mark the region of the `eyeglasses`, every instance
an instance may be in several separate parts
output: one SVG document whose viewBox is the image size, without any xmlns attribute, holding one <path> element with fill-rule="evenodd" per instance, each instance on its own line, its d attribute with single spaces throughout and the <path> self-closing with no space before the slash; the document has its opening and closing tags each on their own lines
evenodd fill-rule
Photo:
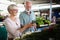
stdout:
<svg viewBox="0 0 60 40">
<path fill-rule="evenodd" d="M 18 11 L 18 9 L 10 9 L 10 11 Z"/>
</svg>

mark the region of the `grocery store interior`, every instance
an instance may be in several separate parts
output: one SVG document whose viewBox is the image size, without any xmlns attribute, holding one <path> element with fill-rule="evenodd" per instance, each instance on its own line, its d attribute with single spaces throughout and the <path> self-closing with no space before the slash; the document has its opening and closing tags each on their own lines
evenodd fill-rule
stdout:
<svg viewBox="0 0 60 40">
<path fill-rule="evenodd" d="M 18 7 L 18 14 L 15 16 L 19 18 L 20 14 L 25 11 L 28 11 L 26 10 L 24 5 L 26 1 L 30 1 L 32 3 L 32 6 L 31 6 L 31 11 L 33 11 L 34 12 L 34 15 L 32 15 L 30 20 L 32 20 L 32 23 L 36 23 L 36 28 L 35 29 L 34 28 L 30 30 L 27 32 L 23 32 L 21 36 L 13 38 L 13 40 L 60 40 L 60 0 L 0 0 L 0 40 L 12 40 L 12 39 L 9 39 L 9 37 L 8 37 L 10 31 L 7 30 L 8 26 L 5 25 L 4 21 L 5 21 L 5 19 L 7 19 L 10 15 L 7 9 L 9 5 L 14 4 Z M 34 15 L 36 16 L 36 19 L 34 21 L 31 19 L 34 18 Z M 13 25 L 15 25 L 15 24 L 11 23 L 12 25 L 10 25 L 9 27 L 13 27 Z M 28 20 L 28 16 L 26 16 L 26 18 L 27 20 L 24 19 L 26 21 Z M 25 26 L 25 25 L 22 25 Z M 21 21 L 19 20 L 21 22 Z M 11 30 L 11 28 L 10 29 Z M 13 34 L 13 33 L 11 32 Z M 16 10 L 15 10 L 16 11 Z M 25 16 L 25 15 L 24 15 Z M 22 18 L 23 19 L 23 18 Z M 8 21 L 8 20 L 7 20 Z M 24 23 L 23 23 L 24 24 Z M 8 24 L 7 24 L 8 25 Z M 17 25 L 17 24 L 16 24 Z M 27 25 L 28 26 L 28 25 Z M 24 28 L 24 27 L 23 28 Z M 14 29 L 14 28 L 13 28 Z M 17 29 L 16 29 L 17 30 Z M 15 34 L 15 33 L 14 34 Z"/>
</svg>

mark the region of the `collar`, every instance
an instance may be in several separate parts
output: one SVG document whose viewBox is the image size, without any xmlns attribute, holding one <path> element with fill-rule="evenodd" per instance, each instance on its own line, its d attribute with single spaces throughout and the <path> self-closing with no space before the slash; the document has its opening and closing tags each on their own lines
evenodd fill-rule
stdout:
<svg viewBox="0 0 60 40">
<path fill-rule="evenodd" d="M 27 12 L 31 12 L 31 10 L 27 11 L 29 10 L 24 10 Z"/>
<path fill-rule="evenodd" d="M 25 10 L 26 14 L 30 12 L 31 15 L 31 10 L 29 11 Z"/>
</svg>

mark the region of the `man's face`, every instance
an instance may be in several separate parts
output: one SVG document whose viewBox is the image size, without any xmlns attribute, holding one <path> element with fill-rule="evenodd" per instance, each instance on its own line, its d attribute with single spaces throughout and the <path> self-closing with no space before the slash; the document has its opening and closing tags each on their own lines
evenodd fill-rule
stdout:
<svg viewBox="0 0 60 40">
<path fill-rule="evenodd" d="M 31 9 L 32 3 L 30 2 L 26 2 L 25 8 L 27 9 L 25 10 L 30 10 Z"/>
</svg>

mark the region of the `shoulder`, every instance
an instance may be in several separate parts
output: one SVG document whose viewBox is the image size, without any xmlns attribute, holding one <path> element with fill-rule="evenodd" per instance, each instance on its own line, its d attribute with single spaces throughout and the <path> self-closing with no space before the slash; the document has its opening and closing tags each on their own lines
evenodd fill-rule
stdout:
<svg viewBox="0 0 60 40">
<path fill-rule="evenodd" d="M 10 22 L 10 20 L 11 19 L 7 18 L 3 21 L 6 22 Z"/>
<path fill-rule="evenodd" d="M 25 12 L 24 10 L 23 12 L 21 12 L 19 16 L 21 17 L 24 16 Z"/>
<path fill-rule="evenodd" d="M 24 14 L 25 12 L 24 10 L 23 13 L 22 11 L 20 15 Z"/>
<path fill-rule="evenodd" d="M 34 14 L 34 11 L 31 10 L 31 13 Z"/>
<path fill-rule="evenodd" d="M 4 25 L 9 25 L 11 23 L 9 18 L 6 18 L 4 21 Z"/>
</svg>

